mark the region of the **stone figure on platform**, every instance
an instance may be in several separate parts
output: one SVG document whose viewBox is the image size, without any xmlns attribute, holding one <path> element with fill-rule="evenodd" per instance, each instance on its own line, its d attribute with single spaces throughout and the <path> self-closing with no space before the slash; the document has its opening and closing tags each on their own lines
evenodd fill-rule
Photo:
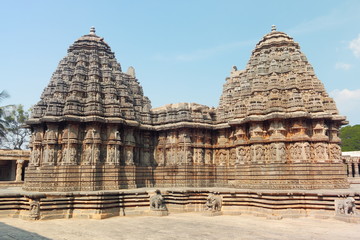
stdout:
<svg viewBox="0 0 360 240">
<path fill-rule="evenodd" d="M 345 215 L 355 215 L 356 213 L 356 208 L 355 199 L 352 197 L 348 197 L 344 199 L 336 199 L 335 202 L 335 206 L 336 214 Z"/>
<path fill-rule="evenodd" d="M 32 220 L 36 220 L 39 219 L 40 215 L 40 203 L 38 199 L 31 199 L 30 202 L 30 211 L 29 216 Z"/>
<path fill-rule="evenodd" d="M 150 200 L 150 209 L 153 210 L 166 210 L 166 207 L 164 199 L 162 195 L 161 194 L 160 190 L 156 190 L 155 192 L 156 194 L 151 197 Z"/>
<path fill-rule="evenodd" d="M 206 200 L 205 206 L 205 210 L 209 211 L 213 211 L 213 212 L 217 211 L 221 211 L 222 204 L 222 200 L 220 195 L 216 195 L 212 193 L 210 193 Z"/>
</svg>

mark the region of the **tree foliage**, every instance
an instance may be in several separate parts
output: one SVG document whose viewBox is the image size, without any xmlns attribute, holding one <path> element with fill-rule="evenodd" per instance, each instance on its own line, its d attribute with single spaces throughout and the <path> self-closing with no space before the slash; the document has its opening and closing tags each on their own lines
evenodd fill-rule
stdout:
<svg viewBox="0 0 360 240">
<path fill-rule="evenodd" d="M 27 148 L 27 144 L 29 140 L 30 130 L 24 127 L 26 121 L 29 117 L 29 112 L 25 111 L 22 105 L 14 105 L 8 106 L 4 109 L 4 115 L 3 117 L 6 123 L 6 128 L 5 126 L 6 134 L 5 139 L 1 142 L 2 147 L 8 149 L 22 149 Z"/>
<path fill-rule="evenodd" d="M 340 137 L 342 141 L 342 143 L 341 147 L 342 151 L 360 151 L 360 125 L 356 125 L 352 126 L 348 125 L 349 126 L 342 127 L 340 130 Z"/>
<path fill-rule="evenodd" d="M 0 109 L 0 144 L 3 141 L 6 135 L 6 131 L 7 123 L 5 119 L 4 118 L 6 106 L 1 106 Z M 9 96 L 6 91 L 2 91 L 1 93 L 0 91 L 0 102 L 4 99 L 9 97 Z"/>
</svg>

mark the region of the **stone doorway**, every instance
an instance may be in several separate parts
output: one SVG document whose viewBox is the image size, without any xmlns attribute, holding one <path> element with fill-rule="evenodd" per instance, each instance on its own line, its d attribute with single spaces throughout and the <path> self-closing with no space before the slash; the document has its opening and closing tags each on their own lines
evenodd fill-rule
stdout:
<svg viewBox="0 0 360 240">
<path fill-rule="evenodd" d="M 15 180 L 16 172 L 16 161 L 6 160 L 2 160 L 4 161 L 0 161 L 0 181 L 13 181 Z"/>
</svg>

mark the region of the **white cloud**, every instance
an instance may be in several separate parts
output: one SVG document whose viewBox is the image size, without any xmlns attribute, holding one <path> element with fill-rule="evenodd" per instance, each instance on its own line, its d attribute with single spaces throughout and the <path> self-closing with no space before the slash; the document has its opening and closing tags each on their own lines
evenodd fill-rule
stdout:
<svg viewBox="0 0 360 240">
<path fill-rule="evenodd" d="M 335 101 L 340 114 L 345 115 L 350 122 L 351 125 L 358 124 L 360 124 L 360 110 L 359 112 L 358 108 L 360 105 L 360 89 L 349 90 L 349 89 L 336 89 L 332 91 L 331 90 L 330 95 Z"/>
<path fill-rule="evenodd" d="M 350 69 L 352 65 L 350 64 L 339 62 L 335 64 L 335 69 L 345 70 L 345 71 Z"/>
<path fill-rule="evenodd" d="M 353 53 L 356 57 L 360 57 L 360 35 L 359 33 L 358 38 L 354 39 L 351 42 L 350 40 L 349 47 L 352 51 Z"/>
</svg>

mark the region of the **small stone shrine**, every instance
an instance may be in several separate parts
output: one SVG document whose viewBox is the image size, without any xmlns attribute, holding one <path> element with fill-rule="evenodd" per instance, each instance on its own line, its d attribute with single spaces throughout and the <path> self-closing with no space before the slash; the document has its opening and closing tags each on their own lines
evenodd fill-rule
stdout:
<svg viewBox="0 0 360 240">
<path fill-rule="evenodd" d="M 24 189 L 32 191 L 63 191 L 114 190 L 126 188 L 155 187 L 228 187 L 258 189 L 319 189 L 348 188 L 345 166 L 341 160 L 338 132 L 340 126 L 346 123 L 345 117 L 339 115 L 333 99 L 329 97 L 306 57 L 300 50 L 299 44 L 286 34 L 278 31 L 273 27 L 272 31 L 264 36 L 256 46 L 245 69 L 240 71 L 235 66 L 226 79 L 218 108 L 214 108 L 192 103 L 180 103 L 152 109 L 150 101 L 144 94 L 132 67 L 123 72 L 108 44 L 91 29 L 89 34 L 82 36 L 71 45 L 66 56 L 61 60 L 39 102 L 34 106 L 33 113 L 28 123 L 32 130 L 30 163 L 26 171 Z"/>
</svg>

